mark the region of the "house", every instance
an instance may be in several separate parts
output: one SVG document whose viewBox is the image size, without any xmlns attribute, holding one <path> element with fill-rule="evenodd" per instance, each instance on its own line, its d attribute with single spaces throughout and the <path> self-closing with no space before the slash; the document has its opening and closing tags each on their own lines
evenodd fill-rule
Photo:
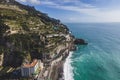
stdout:
<svg viewBox="0 0 120 80">
<path fill-rule="evenodd" d="M 40 69 L 44 68 L 43 67 L 43 64 L 40 60 L 34 59 L 32 63 L 24 63 L 21 67 L 21 73 L 22 77 L 28 77 L 35 76 L 39 73 Z"/>
</svg>

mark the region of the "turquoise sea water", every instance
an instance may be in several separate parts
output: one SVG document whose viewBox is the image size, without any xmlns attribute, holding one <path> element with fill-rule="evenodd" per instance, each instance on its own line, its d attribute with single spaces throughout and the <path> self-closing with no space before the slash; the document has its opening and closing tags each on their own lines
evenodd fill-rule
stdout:
<svg viewBox="0 0 120 80">
<path fill-rule="evenodd" d="M 80 24 L 76 23 L 78 24 L 67 24 L 72 32 L 77 38 L 81 38 L 85 39 L 88 43 L 88 45 L 86 46 L 77 46 L 77 51 L 74 51 L 69 58 L 65 64 L 65 65 L 69 65 L 70 68 L 65 68 L 69 70 L 64 71 L 68 77 L 72 77 L 68 79 L 71 80 L 120 80 L 120 23 L 78 23 Z M 68 80 L 67 78 L 66 76 L 66 80 Z"/>
</svg>

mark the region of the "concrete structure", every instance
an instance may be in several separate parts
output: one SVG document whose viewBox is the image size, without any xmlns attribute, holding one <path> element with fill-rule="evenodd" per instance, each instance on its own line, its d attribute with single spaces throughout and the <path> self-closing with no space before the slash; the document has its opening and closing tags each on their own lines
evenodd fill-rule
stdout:
<svg viewBox="0 0 120 80">
<path fill-rule="evenodd" d="M 39 73 L 40 69 L 44 68 L 43 67 L 43 63 L 39 60 L 35 59 L 35 61 L 34 59 L 32 63 L 26 63 L 21 66 L 21 75 L 24 77 L 33 77 L 34 75 L 34 77 Z"/>
</svg>

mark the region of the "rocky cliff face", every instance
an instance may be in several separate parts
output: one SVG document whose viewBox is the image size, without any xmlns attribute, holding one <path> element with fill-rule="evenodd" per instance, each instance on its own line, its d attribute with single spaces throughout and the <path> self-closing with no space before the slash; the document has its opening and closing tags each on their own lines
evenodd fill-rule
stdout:
<svg viewBox="0 0 120 80">
<path fill-rule="evenodd" d="M 4 55 L 2 53 L 0 56 L 0 65 L 1 67 L 3 63 L 3 59 Z"/>
<path fill-rule="evenodd" d="M 63 56 L 64 54 L 64 58 L 66 54 L 61 53 L 59 54 L 55 53 L 58 51 L 58 47 L 61 45 L 63 45 L 65 46 L 72 42 L 72 38 L 70 35 L 68 38 L 69 33 L 69 29 L 63 24 L 60 21 L 53 18 L 51 18 L 46 14 L 43 13 L 39 11 L 36 11 L 34 7 L 23 5 L 19 3 L 14 0 L 0 0 L 0 54 L 0 77 L 6 76 L 6 75 L 10 77 L 9 73 L 21 66 L 22 63 L 26 60 L 30 62 L 31 61 L 36 58 L 39 59 L 41 59 L 43 63 L 45 63 L 47 66 L 46 61 L 52 60 L 49 63 L 50 66 L 47 67 L 52 68 L 51 66 L 57 65 L 52 61 L 55 61 L 61 57 L 62 57 L 58 62 L 62 61 L 63 60 Z M 45 78 L 52 78 L 52 75 L 55 73 L 50 71 L 49 70 L 50 74 Z M 58 55 L 59 56 L 55 58 L 56 55 Z M 57 36 L 55 35 L 54 37 L 54 34 L 57 34 Z M 49 35 L 51 37 L 46 37 Z M 56 58 L 55 59 L 55 60 L 52 59 Z M 61 35 L 63 36 L 58 36 Z M 54 80 L 57 78 L 53 79 Z M 69 41 L 68 39 L 69 37 Z M 57 68 L 56 69 L 57 71 Z"/>
</svg>

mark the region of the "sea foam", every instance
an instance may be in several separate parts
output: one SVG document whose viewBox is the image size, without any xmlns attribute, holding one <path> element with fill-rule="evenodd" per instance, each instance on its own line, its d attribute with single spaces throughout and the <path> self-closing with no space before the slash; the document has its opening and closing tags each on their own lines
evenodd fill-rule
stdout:
<svg viewBox="0 0 120 80">
<path fill-rule="evenodd" d="M 69 55 L 66 60 L 64 64 L 64 79 L 67 80 L 74 80 L 73 76 L 74 76 L 73 72 L 73 68 L 71 64 L 72 60 L 71 61 L 72 53 L 74 52 L 70 52 Z"/>
</svg>

